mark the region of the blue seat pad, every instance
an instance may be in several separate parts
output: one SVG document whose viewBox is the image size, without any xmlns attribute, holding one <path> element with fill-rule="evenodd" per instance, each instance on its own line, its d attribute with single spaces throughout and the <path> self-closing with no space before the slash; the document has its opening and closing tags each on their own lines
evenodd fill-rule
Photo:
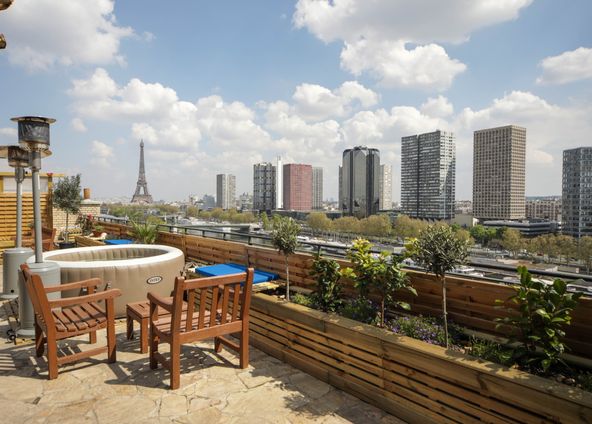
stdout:
<svg viewBox="0 0 592 424">
<path fill-rule="evenodd" d="M 230 264 L 221 264 L 211 265 L 195 268 L 195 272 L 205 276 L 218 276 L 234 274 L 246 271 L 246 267 L 238 264 L 228 263 Z M 266 282 L 273 280 L 278 278 L 278 275 L 262 271 L 255 270 L 253 282 L 254 284 Z"/>
</svg>

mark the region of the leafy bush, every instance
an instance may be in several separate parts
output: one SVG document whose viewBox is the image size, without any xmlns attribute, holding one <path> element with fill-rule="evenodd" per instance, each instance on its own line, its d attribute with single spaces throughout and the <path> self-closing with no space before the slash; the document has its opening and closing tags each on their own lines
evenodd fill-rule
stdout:
<svg viewBox="0 0 592 424">
<path fill-rule="evenodd" d="M 66 216 L 65 241 L 69 241 L 68 240 L 69 214 L 78 214 L 81 205 L 80 186 L 80 174 L 69 177 L 65 177 L 58 182 L 53 189 L 52 198 L 54 206 L 66 212 Z"/>
<path fill-rule="evenodd" d="M 341 314 L 346 317 L 363 323 L 375 325 L 379 323 L 379 307 L 369 299 L 365 298 L 357 298 L 344 303 Z"/>
<path fill-rule="evenodd" d="M 309 296 L 300 293 L 296 293 L 292 296 L 291 301 L 294 303 L 309 307 L 314 308 L 316 305 L 313 299 Z"/>
<path fill-rule="evenodd" d="M 446 346 L 446 335 L 442 321 L 434 317 L 425 317 L 420 315 L 418 316 L 401 316 L 389 321 L 388 326 L 393 332 L 420 340 L 428 343 L 442 346 Z M 460 337 L 461 332 L 459 327 L 451 325 L 451 329 L 452 339 L 448 341 L 454 344 Z"/>
<path fill-rule="evenodd" d="M 375 254 L 371 252 L 371 245 L 369 241 L 362 239 L 356 239 L 353 243 L 352 248 L 348 251 L 347 256 L 352 261 L 352 268 L 345 268 L 343 275 L 354 280 L 354 286 L 359 292 L 360 300 L 367 299 L 371 288 L 375 288 L 380 297 L 380 325 L 384 328 L 386 308 L 390 306 L 396 306 L 406 309 L 410 309 L 409 304 L 395 299 L 395 293 L 400 289 L 406 289 L 416 295 L 415 289 L 409 285 L 409 281 L 406 275 L 400 268 L 399 259 L 393 255 L 386 252 Z"/>
<path fill-rule="evenodd" d="M 334 312 L 342 305 L 341 294 L 342 287 L 340 283 L 341 273 L 340 266 L 335 260 L 324 258 L 319 255 L 316 255 L 312 265 L 311 275 L 316 277 L 316 291 L 315 296 L 316 302 L 322 311 L 327 312 Z"/>
<path fill-rule="evenodd" d="M 467 349 L 467 353 L 473 356 L 486 360 L 507 366 L 511 366 L 515 363 L 514 360 L 513 350 L 497 343 L 492 341 L 472 337 L 469 345 Z"/>
<path fill-rule="evenodd" d="M 517 327 L 519 333 L 512 335 L 511 340 L 520 342 L 522 346 L 515 350 L 515 360 L 525 366 L 541 367 L 545 373 L 560 361 L 560 355 L 567 349 L 561 339 L 566 335 L 562 326 L 571 324 L 571 311 L 575 308 L 582 293 L 567 293 L 567 283 L 557 278 L 551 285 L 533 279 L 526 267 L 519 267 L 520 284 L 514 287 L 516 294 L 506 300 L 518 305 L 520 315 L 507 317 L 496 320 L 501 324 L 508 324 Z M 500 300 L 495 301 L 502 304 L 506 302 Z"/>
<path fill-rule="evenodd" d="M 157 226 L 149 223 L 139 223 L 132 221 L 132 234 L 135 240 L 136 241 L 142 244 L 154 244 L 158 235 Z"/>
</svg>

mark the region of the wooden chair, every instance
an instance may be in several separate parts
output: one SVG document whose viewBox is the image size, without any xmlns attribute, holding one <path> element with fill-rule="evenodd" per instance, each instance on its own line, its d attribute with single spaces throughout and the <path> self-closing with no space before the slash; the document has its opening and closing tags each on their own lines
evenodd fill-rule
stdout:
<svg viewBox="0 0 592 424">
<path fill-rule="evenodd" d="M 54 243 L 57 231 L 56 228 L 42 227 L 42 249 L 45 251 L 49 251 L 53 250 L 55 246 Z M 33 228 L 31 231 L 31 236 L 23 238 L 22 243 L 22 247 L 27 247 L 34 248 L 35 242 L 35 233 Z"/>
<path fill-rule="evenodd" d="M 31 271 L 24 263 L 21 267 L 26 283 L 26 287 L 35 312 L 35 336 L 36 356 L 41 357 L 44 353 L 44 345 L 47 344 L 48 375 L 50 380 L 58 377 L 58 366 L 107 352 L 108 362 L 112 363 L 116 361 L 116 349 L 114 319 L 114 298 L 121 295 L 121 291 L 117 289 L 106 289 L 100 292 L 96 292 L 96 287 L 102 284 L 101 280 L 96 278 L 48 287 L 44 287 L 41 277 Z M 96 343 L 96 331 L 103 328 L 107 329 L 107 345 L 68 355 L 57 356 L 57 341 L 83 334 L 89 334 L 91 344 Z M 87 294 L 74 297 L 52 300 L 48 299 L 47 294 L 76 289 L 86 289 Z M 99 301 L 105 301 L 105 309 L 99 305 Z"/>
<path fill-rule="evenodd" d="M 240 368 L 247 368 L 249 360 L 249 312 L 254 271 L 251 267 L 246 272 L 230 275 L 186 280 L 182 277 L 176 277 L 173 297 L 164 299 L 153 293 L 148 293 L 150 304 L 150 367 L 156 370 L 159 362 L 170 371 L 171 389 L 178 389 L 180 382 L 180 350 L 182 344 L 210 338 L 214 338 L 216 352 L 221 352 L 222 344 L 240 353 Z M 166 360 L 164 356 L 158 352 L 158 345 L 163 342 L 170 344 L 170 360 Z M 222 336 L 239 332 L 239 340 L 238 344 Z M 168 316 L 159 315 L 158 306 L 170 312 Z M 186 311 L 183 310 L 183 297 L 186 293 Z M 199 310 L 195 310 L 195 304 L 199 302 Z M 200 299 L 196 302 L 196 291 Z"/>
</svg>

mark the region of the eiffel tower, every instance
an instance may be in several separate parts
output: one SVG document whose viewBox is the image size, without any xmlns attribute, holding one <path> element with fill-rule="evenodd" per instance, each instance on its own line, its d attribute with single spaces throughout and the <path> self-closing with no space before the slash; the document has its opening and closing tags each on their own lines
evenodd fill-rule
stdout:
<svg viewBox="0 0 592 424">
<path fill-rule="evenodd" d="M 153 203 L 152 197 L 149 193 L 145 174 L 144 157 L 144 145 L 143 140 L 141 140 L 140 147 L 140 152 L 139 175 L 135 192 L 132 198 L 131 203 Z M 141 193 L 141 189 L 143 189 L 144 194 L 139 194 Z"/>
</svg>

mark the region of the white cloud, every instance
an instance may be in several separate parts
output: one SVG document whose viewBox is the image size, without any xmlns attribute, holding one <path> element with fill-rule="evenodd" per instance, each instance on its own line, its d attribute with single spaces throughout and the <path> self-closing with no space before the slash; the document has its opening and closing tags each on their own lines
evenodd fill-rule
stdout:
<svg viewBox="0 0 592 424">
<path fill-rule="evenodd" d="M 379 100 L 378 94 L 362 85 L 356 81 L 348 81 L 343 83 L 340 87 L 332 91 L 320 85 L 304 83 L 296 87 L 293 97 L 296 112 L 303 118 L 309 121 L 320 121 L 334 117 L 342 117 L 350 113 L 353 107 L 357 104 L 364 107 L 369 107 L 375 105 Z"/>
<path fill-rule="evenodd" d="M 120 43 L 123 38 L 133 35 L 133 29 L 129 27 L 122 27 L 117 24 L 114 12 L 114 2 L 110 0 L 87 0 L 83 2 L 76 0 L 19 0 L 12 5 L 8 12 L 2 14 L 2 28 L 5 33 L 10 34 L 10 47 L 7 51 L 10 62 L 31 71 L 46 70 L 56 65 L 68 66 L 78 64 L 97 64 L 124 63 L 125 61 L 119 50 Z"/>
<path fill-rule="evenodd" d="M 75 131 L 80 132 L 86 132 L 87 130 L 87 128 L 84 123 L 82 119 L 79 118 L 75 118 L 71 120 L 71 126 Z"/>
<path fill-rule="evenodd" d="M 439 0 L 411 0 L 403 1 L 381 0 L 298 0 L 293 18 L 296 28 L 307 28 L 311 33 L 324 42 L 343 41 L 344 45 L 341 55 L 341 66 L 355 75 L 368 72 L 389 87 L 415 87 L 440 90 L 448 88 L 455 77 L 466 69 L 465 65 L 455 59 L 451 59 L 439 43 L 458 43 L 466 41 L 471 33 L 478 29 L 517 18 L 519 11 L 530 4 L 533 0 L 512 0 L 478 1 L 454 0 L 443 2 Z M 408 44 L 415 46 L 407 49 Z"/>
<path fill-rule="evenodd" d="M 15 142 L 16 142 L 17 132 L 16 128 L 6 127 L 2 128 L 0 128 L 0 136 L 13 137 L 15 138 Z"/>
<path fill-rule="evenodd" d="M 113 148 L 104 143 L 97 140 L 93 140 L 91 144 L 91 151 L 92 155 L 91 162 L 92 164 L 101 168 L 107 168 L 110 166 L 110 162 L 113 158 Z"/>
<path fill-rule="evenodd" d="M 453 105 L 449 102 L 447 98 L 440 95 L 435 98 L 429 98 L 421 105 L 420 109 L 423 114 L 433 117 L 444 117 L 452 115 L 454 111 Z"/>
<path fill-rule="evenodd" d="M 564 84 L 579 80 L 592 79 L 592 48 L 580 47 L 572 51 L 567 51 L 559 55 L 548 57 L 542 60 L 540 64 L 543 70 L 543 74 L 535 81 L 539 84 Z"/>
</svg>

